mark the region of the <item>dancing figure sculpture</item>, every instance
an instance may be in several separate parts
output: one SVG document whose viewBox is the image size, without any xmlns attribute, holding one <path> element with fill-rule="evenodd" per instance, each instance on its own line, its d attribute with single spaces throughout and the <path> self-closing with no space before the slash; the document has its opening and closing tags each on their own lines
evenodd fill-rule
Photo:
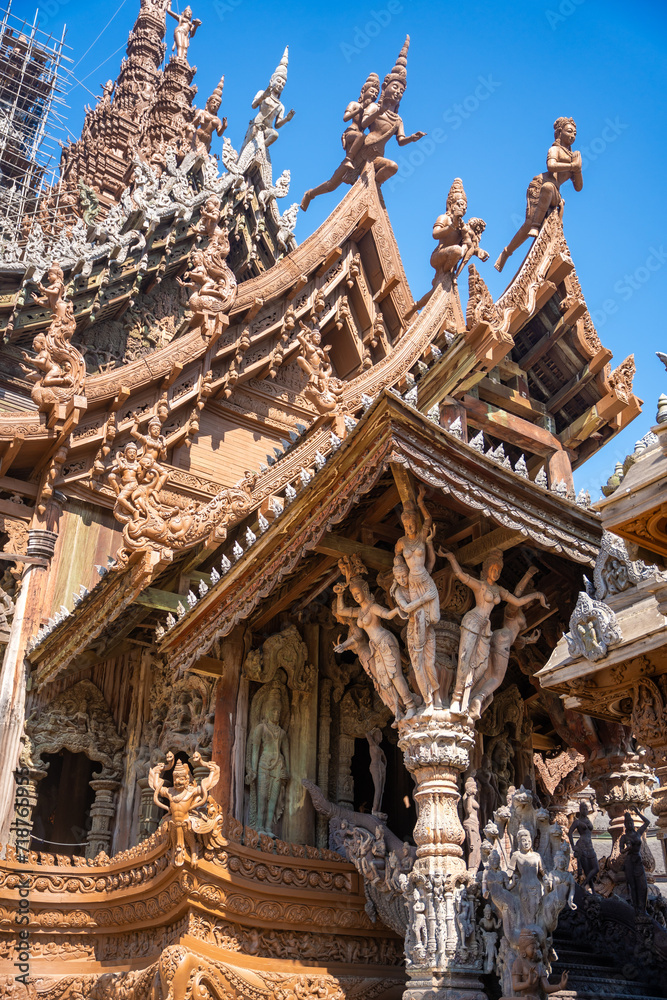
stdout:
<svg viewBox="0 0 667 1000">
<path fill-rule="evenodd" d="M 503 568 L 502 550 L 494 549 L 488 554 L 482 565 L 482 574 L 480 578 L 475 577 L 463 570 L 452 552 L 440 549 L 439 554 L 447 558 L 457 578 L 472 590 L 476 600 L 476 606 L 466 613 L 462 619 L 457 671 L 450 711 L 457 714 L 467 713 L 474 686 L 483 680 L 488 668 L 491 650 L 491 636 L 490 615 L 496 605 L 502 600 L 516 607 L 522 607 L 538 598 L 543 607 L 548 608 L 544 594 L 538 593 L 517 597 L 497 583 Z"/>
<path fill-rule="evenodd" d="M 363 578 L 366 568 L 357 556 L 339 559 L 339 566 L 347 582 L 334 584 L 334 592 L 338 595 L 336 611 L 337 616 L 355 619 L 357 624 L 367 634 L 372 657 L 369 666 L 377 692 L 385 705 L 390 708 L 396 719 L 402 719 L 401 702 L 406 719 L 412 717 L 416 710 L 415 700 L 403 674 L 399 642 L 394 634 L 382 626 L 381 619 L 391 619 L 399 615 L 399 608 L 388 610 L 373 600 L 368 584 Z M 343 595 L 347 588 L 358 607 L 345 606 Z"/>
<path fill-rule="evenodd" d="M 190 42 L 194 37 L 198 28 L 202 22 L 198 19 L 192 19 L 192 9 L 187 5 L 182 14 L 178 14 L 167 8 L 167 14 L 178 22 L 174 30 L 174 40 L 172 48 L 172 52 L 176 52 L 176 58 L 187 61 L 187 56 Z"/>
<path fill-rule="evenodd" d="M 356 130 L 363 134 L 367 128 L 369 133 L 363 135 L 363 141 L 357 142 L 358 136 L 355 131 L 346 158 L 328 181 L 305 193 L 301 208 L 306 209 L 313 198 L 323 193 L 334 190 L 342 182 L 352 184 L 359 176 L 365 164 L 370 162 L 374 164 L 376 184 L 380 185 L 398 171 L 398 165 L 384 156 L 385 146 L 394 135 L 400 147 L 415 142 L 424 137 L 426 133 L 419 131 L 409 135 L 405 134 L 403 123 L 398 111 L 407 83 L 407 57 L 410 39 L 408 35 L 392 71 L 385 76 L 378 102 L 368 101 Z M 367 81 L 359 103 L 363 103 L 373 90 L 374 82 L 371 75 Z M 356 110 L 350 114 L 358 116 L 360 112 Z M 346 162 L 349 158 L 351 166 Z"/>
</svg>

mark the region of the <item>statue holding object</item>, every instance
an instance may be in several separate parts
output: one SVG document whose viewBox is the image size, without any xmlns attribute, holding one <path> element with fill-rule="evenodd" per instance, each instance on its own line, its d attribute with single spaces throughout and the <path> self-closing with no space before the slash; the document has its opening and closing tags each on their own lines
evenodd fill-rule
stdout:
<svg viewBox="0 0 667 1000">
<path fill-rule="evenodd" d="M 544 594 L 538 592 L 517 597 L 497 583 L 502 571 L 503 563 L 502 550 L 492 549 L 483 562 L 481 578 L 477 578 L 463 570 L 452 552 L 440 549 L 439 554 L 447 558 L 457 578 L 474 592 L 476 603 L 475 607 L 466 613 L 462 619 L 457 671 L 450 711 L 457 714 L 469 713 L 469 709 L 474 709 L 478 718 L 481 713 L 479 701 L 472 705 L 478 685 L 483 683 L 489 666 L 492 634 L 490 622 L 490 615 L 496 605 L 502 600 L 518 609 L 538 599 L 544 608 L 549 608 Z"/>
<path fill-rule="evenodd" d="M 474 217 L 467 222 L 462 221 L 467 210 L 467 198 L 460 178 L 455 178 L 448 193 L 445 213 L 435 220 L 432 237 L 438 241 L 438 245 L 431 255 L 430 262 L 437 274 L 452 272 L 456 277 L 474 255 L 482 261 L 487 261 L 489 254 L 479 246 L 481 236 L 486 227 L 483 220 Z"/>
<path fill-rule="evenodd" d="M 335 189 L 342 182 L 352 184 L 357 179 L 367 162 L 374 163 L 376 181 L 379 186 L 398 171 L 398 165 L 384 156 L 386 143 L 395 135 L 399 147 L 415 142 L 424 137 L 426 133 L 419 131 L 407 136 L 398 110 L 407 85 L 407 57 L 410 39 L 406 35 L 406 39 L 392 71 L 385 76 L 378 102 L 368 101 L 357 130 L 362 133 L 369 129 L 359 144 L 355 133 L 349 145 L 356 150 L 352 156 L 346 147 L 347 156 L 328 181 L 305 193 L 301 206 L 305 211 L 313 198 Z M 370 76 L 366 84 L 366 95 L 363 90 L 358 104 L 363 104 L 373 91 L 373 82 Z M 358 111 L 353 111 L 350 116 L 358 115 Z M 352 168 L 346 163 L 349 158 Z"/>
<path fill-rule="evenodd" d="M 371 72 L 362 88 L 358 101 L 353 101 L 348 104 L 343 117 L 344 122 L 350 122 L 341 139 L 345 155 L 342 163 L 338 166 L 330 179 L 317 187 L 306 192 L 300 205 L 303 211 L 307 210 L 311 200 L 321 194 L 333 191 L 341 184 L 349 173 L 356 180 L 354 161 L 360 151 L 364 141 L 364 130 L 362 123 L 367 108 L 372 105 L 377 108 L 376 102 L 380 91 L 380 86 L 378 74 Z"/>
<path fill-rule="evenodd" d="M 581 191 L 583 186 L 581 153 L 572 150 L 572 145 L 576 137 L 576 124 L 572 118 L 560 117 L 554 122 L 554 141 L 547 154 L 547 170 L 532 179 L 527 190 L 527 204 L 525 221 L 511 241 L 502 251 L 494 265 L 499 272 L 503 270 L 508 258 L 530 237 L 536 237 L 548 212 L 555 208 L 562 210 L 563 201 L 560 191 L 562 184 L 571 179 L 576 192 Z"/>
</svg>

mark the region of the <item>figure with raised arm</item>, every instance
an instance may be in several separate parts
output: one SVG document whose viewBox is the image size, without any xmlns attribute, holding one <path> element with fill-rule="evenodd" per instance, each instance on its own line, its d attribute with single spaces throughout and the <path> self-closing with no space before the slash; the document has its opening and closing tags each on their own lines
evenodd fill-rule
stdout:
<svg viewBox="0 0 667 1000">
<path fill-rule="evenodd" d="M 635 828 L 633 818 L 630 812 L 624 813 L 625 830 L 620 839 L 619 844 L 624 861 L 624 867 L 626 882 L 629 888 L 633 907 L 638 912 L 646 912 L 648 889 L 645 869 L 641 855 L 642 838 L 649 825 L 649 820 L 634 806 L 633 811 L 641 820 L 640 828 Z"/>
<path fill-rule="evenodd" d="M 407 57 L 410 39 L 407 35 L 394 67 L 385 77 L 377 103 L 368 100 L 356 129 L 362 134 L 362 141 L 358 142 L 356 133 L 352 140 L 350 148 L 346 147 L 346 159 L 333 174 L 330 180 L 305 193 L 301 208 L 305 210 L 313 198 L 323 193 L 334 190 L 342 182 L 353 184 L 367 162 L 374 163 L 376 184 L 380 185 L 398 171 L 398 165 L 384 156 L 386 143 L 395 135 L 399 147 L 418 141 L 425 136 L 425 132 L 419 131 L 409 135 L 405 134 L 403 123 L 398 111 L 407 83 Z M 370 76 L 366 83 L 367 91 L 364 101 L 372 89 Z M 352 170 L 347 163 L 348 158 L 352 164 Z M 356 110 L 350 115 L 358 115 Z M 354 154 L 349 151 L 353 146 Z"/>
<path fill-rule="evenodd" d="M 198 28 L 202 22 L 198 19 L 192 19 L 192 9 L 187 5 L 182 14 L 177 14 L 168 7 L 166 13 L 176 20 L 177 24 L 174 30 L 174 40 L 172 48 L 172 52 L 176 51 L 176 58 L 187 61 L 188 48 L 191 40 L 195 35 Z"/>
<path fill-rule="evenodd" d="M 491 637 L 490 615 L 496 605 L 502 600 L 516 607 L 521 607 L 532 602 L 536 596 L 544 608 L 549 607 L 543 594 L 531 594 L 517 597 L 497 583 L 503 568 L 503 555 L 500 549 L 491 550 L 482 564 L 482 574 L 480 578 L 473 576 L 462 569 L 452 551 L 439 549 L 439 554 L 448 560 L 456 577 L 472 590 L 476 601 L 475 607 L 466 613 L 461 621 L 457 672 L 450 710 L 456 714 L 467 713 L 473 687 L 485 674 L 489 665 Z"/>
<path fill-rule="evenodd" d="M 227 119 L 223 117 L 222 122 L 218 116 L 221 104 L 224 81 L 224 75 L 207 101 L 204 109 L 197 109 L 192 122 L 193 133 L 192 140 L 193 150 L 204 150 L 209 154 L 214 133 L 221 137 L 227 126 Z"/>
<path fill-rule="evenodd" d="M 535 630 L 526 636 L 520 637 L 527 625 L 523 607 L 507 603 L 505 608 L 502 628 L 493 631 L 490 644 L 489 666 L 483 676 L 476 682 L 471 695 L 469 714 L 474 719 L 479 719 L 492 700 L 494 692 L 501 685 L 506 673 L 512 646 L 520 647 L 536 642 L 539 637 L 539 630 Z M 514 597 L 521 597 L 533 576 L 538 572 L 537 567 L 531 567 L 526 572 L 514 589 Z M 534 592 L 530 595 L 535 600 L 540 599 L 541 594 Z"/>
<path fill-rule="evenodd" d="M 349 103 L 344 113 L 343 120 L 350 123 L 341 138 L 345 155 L 343 161 L 336 169 L 332 177 L 315 188 L 309 190 L 304 194 L 301 204 L 301 210 L 306 211 L 312 199 L 324 193 L 328 193 L 336 189 L 344 180 L 347 174 L 351 171 L 351 176 L 356 178 L 354 161 L 361 149 L 364 139 L 364 131 L 361 124 L 367 109 L 372 105 L 377 108 L 376 102 L 380 91 L 379 76 L 375 73 L 371 73 L 362 88 L 358 101 L 353 101 Z M 367 127 L 373 119 L 367 119 Z"/>
<path fill-rule="evenodd" d="M 278 137 L 278 130 L 291 120 L 295 113 L 293 108 L 285 114 L 285 108 L 280 99 L 287 80 L 288 58 L 288 47 L 286 47 L 279 64 L 271 77 L 268 87 L 256 94 L 252 104 L 252 109 L 258 109 L 255 117 L 251 122 L 244 140 L 244 146 L 262 133 L 265 149 L 274 143 Z"/>
<path fill-rule="evenodd" d="M 577 873 L 579 877 L 584 876 L 583 887 L 590 886 L 592 892 L 592 882 L 599 872 L 599 865 L 592 841 L 593 824 L 588 817 L 588 806 L 585 802 L 581 802 L 578 814 L 575 816 L 568 832 L 568 839 L 577 862 Z M 578 839 L 575 845 L 574 834 L 578 834 Z"/>
<path fill-rule="evenodd" d="M 336 612 L 337 616 L 356 619 L 356 624 L 367 634 L 372 655 L 372 662 L 369 666 L 378 685 L 378 691 L 385 705 L 390 708 L 396 719 L 402 718 L 401 702 L 406 719 L 412 717 L 416 710 L 416 704 L 402 671 L 401 653 L 397 637 L 381 625 L 381 619 L 393 619 L 399 612 L 399 608 L 388 610 L 373 600 L 368 584 L 363 578 L 366 568 L 357 556 L 339 559 L 339 566 L 346 579 L 346 583 L 334 584 L 334 591 L 338 596 Z M 345 605 L 342 594 L 348 589 L 358 608 Z"/>
<path fill-rule="evenodd" d="M 562 184 L 571 179 L 576 192 L 581 191 L 583 186 L 581 153 L 572 150 L 572 145 L 576 137 L 576 124 L 572 118 L 560 117 L 554 122 L 554 141 L 547 154 L 547 170 L 533 178 L 527 189 L 526 219 L 514 237 L 501 253 L 494 266 L 498 271 L 502 271 L 508 258 L 530 237 L 536 237 L 547 214 L 553 208 L 562 209 L 563 200 L 560 191 Z"/>
<path fill-rule="evenodd" d="M 186 841 L 193 855 L 197 855 L 192 831 L 197 829 L 196 817 L 192 815 L 193 811 L 206 803 L 209 795 L 209 790 L 217 784 L 220 774 L 220 767 L 212 762 L 203 761 L 199 753 L 195 752 L 190 759 L 193 766 L 202 766 L 208 769 L 208 775 L 199 783 L 191 781 L 189 766 L 181 761 L 175 762 L 174 755 L 169 750 L 164 761 L 151 768 L 148 777 L 149 785 L 154 791 L 153 799 L 156 805 L 169 813 L 170 821 L 169 826 L 171 839 L 175 852 L 174 865 L 184 865 Z M 163 775 L 165 771 L 173 768 L 172 787 L 166 788 Z"/>
</svg>

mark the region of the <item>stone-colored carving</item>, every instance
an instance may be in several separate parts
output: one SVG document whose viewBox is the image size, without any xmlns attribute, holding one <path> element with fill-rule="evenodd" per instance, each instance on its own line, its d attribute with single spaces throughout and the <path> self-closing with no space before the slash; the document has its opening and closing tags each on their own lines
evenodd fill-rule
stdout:
<svg viewBox="0 0 667 1000">
<path fill-rule="evenodd" d="M 480 829 L 484 829 L 489 821 L 491 821 L 494 812 L 501 803 L 496 775 L 492 769 L 490 756 L 486 753 L 482 755 L 480 764 L 474 775 L 477 786 L 477 797 L 479 804 L 479 817 Z"/>
<path fill-rule="evenodd" d="M 508 811 L 496 810 L 494 817 L 496 825 L 509 839 L 511 852 L 509 860 L 502 859 L 497 850 L 492 850 L 489 855 L 483 878 L 484 890 L 501 915 L 503 928 L 503 940 L 499 949 L 497 964 L 504 996 L 523 995 L 514 983 L 517 964 L 523 961 L 524 943 L 529 937 L 534 941 L 535 953 L 539 950 L 543 964 L 544 982 L 549 972 L 552 953 L 552 937 L 561 911 L 568 901 L 572 904 L 572 884 L 569 880 L 562 862 L 562 851 L 554 872 L 546 870 L 542 856 L 533 847 L 533 840 L 539 821 L 531 793 L 522 787 L 511 795 Z M 531 985 L 534 989 L 539 979 L 532 976 Z"/>
<path fill-rule="evenodd" d="M 336 408 L 342 388 L 340 381 L 333 376 L 333 370 L 329 358 L 330 346 L 322 347 L 319 326 L 309 325 L 300 320 L 300 331 L 295 335 L 303 353 L 296 357 L 297 365 L 308 375 L 308 383 L 303 391 L 305 397 L 311 401 L 320 413 L 328 413 Z"/>
<path fill-rule="evenodd" d="M 604 601 L 626 591 L 652 575 L 652 570 L 641 561 L 632 561 L 628 555 L 625 542 L 619 537 L 605 530 L 594 570 L 595 600 Z"/>
<path fill-rule="evenodd" d="M 386 777 L 387 759 L 381 747 L 382 731 L 376 727 L 366 735 L 371 758 L 370 769 L 374 787 L 374 795 L 372 813 L 377 816 L 383 815 L 381 809 Z"/>
<path fill-rule="evenodd" d="M 583 186 L 581 153 L 572 150 L 572 145 L 576 137 L 576 125 L 572 118 L 559 117 L 554 124 L 554 142 L 547 154 L 547 171 L 535 176 L 530 183 L 527 190 L 526 219 L 514 237 L 501 253 L 494 266 L 501 272 L 507 260 L 527 238 L 537 236 L 548 212 L 556 208 L 562 211 L 563 200 L 559 189 L 567 180 L 571 180 L 576 191 L 581 191 Z"/>
<path fill-rule="evenodd" d="M 542 1000 L 542 996 L 556 993 L 566 988 L 568 980 L 568 973 L 564 971 L 558 984 L 550 984 L 541 952 L 537 935 L 527 929 L 520 934 L 517 946 L 517 955 L 512 966 L 510 978 L 511 994 L 500 999 L 507 1000 L 511 997 L 520 997 L 526 1000 Z"/>
<path fill-rule="evenodd" d="M 287 725 L 286 716 L 287 693 L 278 675 L 272 682 L 262 687 L 255 697 L 251 710 L 251 723 L 246 762 L 246 781 L 251 790 L 249 825 L 256 830 L 269 836 L 275 836 L 273 827 L 284 811 L 284 791 L 290 776 L 289 747 L 286 730 Z"/>
<path fill-rule="evenodd" d="M 24 352 L 23 357 L 30 367 L 22 366 L 35 384 L 31 392 L 32 399 L 42 409 L 47 409 L 55 403 L 62 402 L 82 393 L 85 376 L 85 365 L 82 355 L 70 342 L 76 328 L 72 301 L 65 298 L 65 287 L 62 268 L 55 262 L 48 268 L 47 285 L 37 284 L 40 295 L 33 295 L 34 300 L 41 305 L 48 305 L 54 315 L 46 332 L 37 334 L 33 341 L 33 349 L 37 355 L 33 357 Z"/>
<path fill-rule="evenodd" d="M 498 946 L 499 929 L 501 925 L 500 919 L 494 915 L 491 905 L 487 903 L 484 908 L 482 917 L 478 921 L 482 936 L 484 952 L 484 974 L 490 974 L 495 971 Z"/>
<path fill-rule="evenodd" d="M 489 254 L 478 245 L 485 227 L 483 220 L 474 218 L 464 223 L 463 218 L 467 210 L 467 199 L 461 179 L 457 178 L 453 182 L 447 197 L 446 212 L 435 220 L 432 237 L 438 241 L 438 245 L 432 254 L 430 262 L 437 275 L 452 272 L 456 277 L 469 262 L 474 255 L 482 261 L 487 261 Z"/>
<path fill-rule="evenodd" d="M 172 48 L 172 52 L 176 52 L 176 58 L 186 61 L 190 42 L 194 37 L 198 28 L 202 22 L 198 19 L 193 20 L 191 7 L 186 6 L 182 14 L 178 14 L 172 11 L 170 7 L 167 8 L 166 13 L 178 22 L 174 30 L 174 40 Z"/>
<path fill-rule="evenodd" d="M 626 812 L 624 819 L 625 828 L 619 844 L 623 860 L 626 883 L 630 891 L 631 902 L 636 912 L 642 913 L 646 911 L 648 889 L 645 869 L 641 853 L 643 836 L 648 828 L 649 820 L 635 807 L 633 811 L 638 815 L 641 820 L 640 827 L 636 830 L 631 812 Z"/>
<path fill-rule="evenodd" d="M 357 176 L 354 167 L 354 162 L 364 144 L 364 127 L 362 123 L 366 110 L 371 105 L 375 105 L 380 91 L 380 84 L 378 75 L 372 71 L 368 77 L 361 91 L 358 101 L 353 101 L 349 103 L 344 113 L 343 120 L 351 123 L 342 135 L 341 139 L 345 155 L 343 160 L 330 179 L 305 193 L 301 202 L 301 210 L 306 211 L 312 199 L 322 194 L 332 192 L 342 183 L 349 172 L 355 180 Z"/>
<path fill-rule="evenodd" d="M 588 805 L 582 801 L 577 815 L 574 819 L 568 832 L 568 838 L 573 850 L 573 854 L 576 859 L 578 876 L 583 878 L 583 887 L 591 886 L 599 871 L 599 865 L 597 857 L 592 841 L 593 824 L 588 817 Z M 574 842 L 574 834 L 578 834 L 578 841 Z"/>
<path fill-rule="evenodd" d="M 497 583 L 502 570 L 503 558 L 501 550 L 493 550 L 485 559 L 482 568 L 482 577 L 476 578 L 462 569 L 452 552 L 440 549 L 439 554 L 447 558 L 458 579 L 473 591 L 477 605 L 462 618 L 457 673 L 450 709 L 454 713 L 468 713 L 474 706 L 475 716 L 479 718 L 481 701 L 473 706 L 470 701 L 475 699 L 477 687 L 484 681 L 489 666 L 492 634 L 489 618 L 491 611 L 502 600 L 519 609 L 537 599 L 543 607 L 548 608 L 545 596 L 538 592 L 517 597 Z M 496 669 L 501 668 L 505 647 L 509 656 L 507 641 L 521 622 L 516 620 L 511 625 L 505 624 L 508 634 L 501 636 L 498 644 Z"/>
<path fill-rule="evenodd" d="M 246 172 L 251 164 L 259 158 L 266 158 L 268 147 L 277 140 L 280 129 L 292 119 L 295 113 L 293 109 L 285 113 L 284 105 L 280 99 L 287 80 L 288 60 L 288 47 L 286 47 L 279 64 L 271 77 L 268 87 L 256 94 L 251 106 L 258 111 L 251 123 L 246 134 L 239 158 L 239 169 L 242 173 Z"/>
<path fill-rule="evenodd" d="M 400 649 L 396 636 L 380 624 L 382 619 L 393 619 L 399 612 L 398 607 L 390 611 L 373 600 L 368 584 L 362 577 L 368 572 L 359 557 L 353 556 L 339 560 L 339 567 L 347 582 L 336 584 L 334 590 L 338 596 L 336 612 L 340 617 L 355 619 L 357 626 L 367 634 L 372 658 L 367 664 L 378 694 L 397 719 L 401 718 L 404 712 L 407 718 L 416 712 L 416 703 L 403 674 Z M 343 595 L 347 588 L 359 607 L 355 609 L 344 604 Z"/>
<path fill-rule="evenodd" d="M 479 814 L 480 806 L 477 796 L 478 789 L 475 777 L 468 777 L 465 782 L 465 793 L 463 797 L 464 818 L 463 825 L 465 832 L 468 851 L 468 869 L 473 875 L 477 873 L 481 862 L 481 849 L 480 818 Z"/>
<path fill-rule="evenodd" d="M 211 148 L 213 133 L 222 136 L 227 126 L 227 119 L 223 117 L 222 122 L 218 116 L 221 105 L 224 80 L 224 75 L 207 101 L 204 109 L 197 109 L 192 122 L 193 133 L 192 138 L 192 146 L 195 151 L 202 149 L 208 154 Z"/>
<path fill-rule="evenodd" d="M 209 795 L 209 790 L 217 784 L 220 774 L 220 768 L 216 763 L 203 761 L 198 751 L 191 756 L 192 767 L 205 769 L 209 772 L 200 782 L 192 781 L 189 766 L 181 761 L 175 762 L 174 755 L 169 750 L 164 761 L 159 763 L 150 769 L 148 775 L 149 786 L 153 789 L 155 805 L 169 813 L 169 832 L 174 853 L 174 865 L 181 866 L 185 863 L 187 847 L 191 860 L 196 864 L 197 854 L 197 843 L 194 833 L 208 833 L 212 825 L 209 819 L 204 819 L 194 811 L 207 803 Z M 166 787 L 163 775 L 165 771 L 173 768 L 172 787 Z"/>
<path fill-rule="evenodd" d="M 378 917 L 398 934 L 404 937 L 408 926 L 408 910 L 402 886 L 403 881 L 412 868 L 414 861 L 414 848 L 402 843 L 389 829 L 381 818 L 347 809 L 328 801 L 317 786 L 305 779 L 303 783 L 307 789 L 317 811 L 329 819 L 331 849 L 344 854 L 355 866 L 362 877 L 367 901 L 366 910 L 373 921 Z"/>
<path fill-rule="evenodd" d="M 579 593 L 576 605 L 570 618 L 570 631 L 565 637 L 567 642 L 569 655 L 574 658 L 583 657 L 594 662 L 605 657 L 610 649 L 622 642 L 622 632 L 615 614 L 604 602 L 593 599 L 583 591 Z"/>
<path fill-rule="evenodd" d="M 488 707 L 496 690 L 504 680 L 512 647 L 522 648 L 537 641 L 540 634 L 538 629 L 526 635 L 522 635 L 527 625 L 522 606 L 507 602 L 504 610 L 503 627 L 492 632 L 488 668 L 480 682 L 476 684 L 472 693 L 469 712 L 472 718 L 478 719 Z M 513 592 L 515 598 L 520 598 L 537 569 L 529 568 L 516 586 Z M 538 592 L 530 595 L 535 601 L 540 599 Z"/>
<path fill-rule="evenodd" d="M 424 488 L 420 487 L 417 501 L 424 520 L 420 527 L 418 509 L 411 503 L 404 503 L 401 518 L 405 533 L 395 545 L 394 578 L 391 593 L 403 616 L 408 617 L 407 644 L 411 662 L 425 708 L 441 709 L 440 682 L 436 666 L 436 639 L 435 626 L 440 620 L 439 596 L 437 587 L 431 576 L 435 561 L 435 554 L 433 546 L 433 521 L 424 504 Z"/>
</svg>

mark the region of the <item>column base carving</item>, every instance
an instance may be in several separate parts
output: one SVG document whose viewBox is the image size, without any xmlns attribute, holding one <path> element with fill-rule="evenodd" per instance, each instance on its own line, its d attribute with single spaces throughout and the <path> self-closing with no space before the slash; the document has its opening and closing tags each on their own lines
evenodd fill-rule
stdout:
<svg viewBox="0 0 667 1000">
<path fill-rule="evenodd" d="M 435 975 L 426 974 L 421 977 L 417 975 L 410 976 L 403 996 L 404 1000 L 489 1000 L 478 973 L 469 970 L 453 968 L 444 973 Z"/>
</svg>

